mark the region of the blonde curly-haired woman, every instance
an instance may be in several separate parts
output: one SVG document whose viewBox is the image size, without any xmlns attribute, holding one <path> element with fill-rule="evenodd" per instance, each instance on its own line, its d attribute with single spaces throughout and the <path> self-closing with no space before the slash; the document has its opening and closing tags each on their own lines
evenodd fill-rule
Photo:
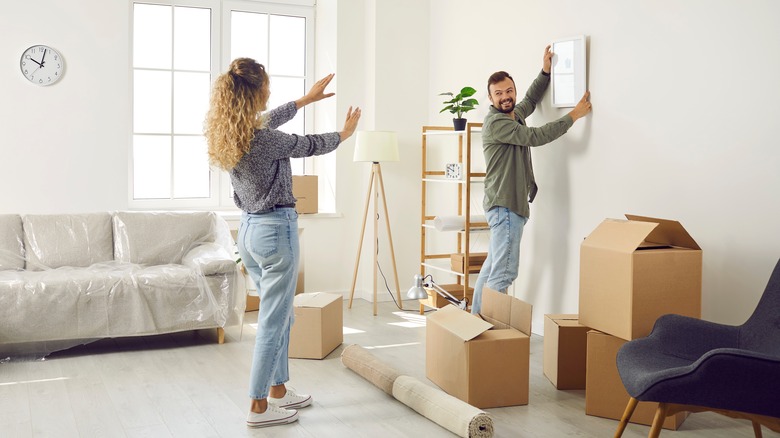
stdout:
<svg viewBox="0 0 780 438">
<path fill-rule="evenodd" d="M 312 404 L 312 396 L 297 393 L 284 385 L 289 380 L 288 361 L 289 332 L 293 321 L 293 300 L 296 287 L 299 253 L 297 216 L 292 188 L 292 177 L 290 159 L 325 154 L 332 151 L 353 134 L 361 115 L 361 110 L 349 108 L 343 130 L 319 135 L 297 135 L 284 133 L 275 129 L 293 118 L 301 107 L 335 95 L 324 91 L 335 75 L 329 75 L 317 82 L 304 97 L 264 113 L 270 93 L 268 76 L 263 66 L 250 58 L 239 58 L 232 62 L 228 71 L 217 78 L 212 91 L 210 107 L 205 126 L 209 157 L 212 164 L 229 172 L 234 190 L 234 202 L 243 211 L 238 236 L 239 254 L 258 290 L 261 302 L 250 381 L 250 410 L 247 420 L 248 427 L 262 427 L 295 422 L 298 417 L 297 410 Z"/>
</svg>

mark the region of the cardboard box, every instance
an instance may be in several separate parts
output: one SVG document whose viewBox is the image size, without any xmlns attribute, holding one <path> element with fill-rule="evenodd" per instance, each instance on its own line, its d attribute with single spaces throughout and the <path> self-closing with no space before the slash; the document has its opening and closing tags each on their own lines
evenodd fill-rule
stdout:
<svg viewBox="0 0 780 438">
<path fill-rule="evenodd" d="M 318 176 L 314 175 L 293 175 L 292 180 L 292 186 L 293 194 L 296 198 L 296 210 L 299 214 L 312 213 L 318 213 Z"/>
<path fill-rule="evenodd" d="M 627 215 L 628 220 L 606 219 L 581 244 L 580 263 L 579 319 L 581 324 L 626 340 L 632 340 L 649 334 L 657 318 L 665 314 L 672 313 L 699 318 L 701 313 L 702 250 L 679 222 L 667 220 Z"/>
<path fill-rule="evenodd" d="M 620 421 L 630 397 L 626 391 L 618 372 L 616 361 L 617 351 L 628 341 L 594 330 L 587 332 L 587 367 L 585 411 L 587 415 L 597 416 Z M 639 402 L 629 422 L 640 424 L 651 425 L 653 421 L 658 404 L 649 402 Z M 688 412 L 682 412 L 666 418 L 663 424 L 664 429 L 677 430 L 687 417 Z"/>
<path fill-rule="evenodd" d="M 443 297 L 434 290 L 429 288 L 425 288 L 429 298 L 419 300 L 420 303 L 428 307 L 437 308 L 443 307 L 450 303 L 447 299 Z M 464 286 L 461 284 L 442 284 L 441 287 L 459 300 L 463 299 Z M 467 287 L 467 296 L 470 302 L 473 295 L 473 287 Z"/>
<path fill-rule="evenodd" d="M 343 342 L 343 298 L 340 294 L 320 293 L 304 293 L 294 297 L 294 310 L 295 320 L 291 330 L 288 357 L 293 358 L 323 359 Z"/>
<path fill-rule="evenodd" d="M 487 252 L 483 252 L 479 253 L 469 253 L 469 273 L 478 273 L 487 257 Z M 466 262 L 464 253 L 455 253 L 451 255 L 451 269 L 456 272 L 465 273 Z"/>
<path fill-rule="evenodd" d="M 260 300 L 259 296 L 255 295 L 251 295 L 247 292 L 246 301 L 246 305 L 245 312 L 259 311 L 259 304 Z"/>
<path fill-rule="evenodd" d="M 558 390 L 586 389 L 587 335 L 589 328 L 579 323 L 577 314 L 546 314 L 544 321 L 543 354 L 543 373 Z"/>
<path fill-rule="evenodd" d="M 479 408 L 487 408 L 522 405 L 528 404 L 529 394 L 529 361 L 532 305 L 507 295 L 484 287 L 481 318 L 451 305 L 445 306 L 428 316 L 426 331 L 426 377 L 450 395 Z"/>
</svg>

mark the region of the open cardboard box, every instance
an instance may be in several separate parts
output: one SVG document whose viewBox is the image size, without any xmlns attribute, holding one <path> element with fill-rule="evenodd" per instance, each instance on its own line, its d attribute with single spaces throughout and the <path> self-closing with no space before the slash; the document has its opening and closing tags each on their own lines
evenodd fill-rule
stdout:
<svg viewBox="0 0 780 438">
<path fill-rule="evenodd" d="M 448 305 L 428 316 L 426 332 L 426 377 L 449 394 L 478 408 L 502 407 L 528 404 L 529 394 L 529 361 L 532 306 L 523 301 L 484 287 L 481 317 L 473 315 L 454 306 Z"/>
<path fill-rule="evenodd" d="M 581 324 L 626 340 L 648 336 L 657 318 L 665 314 L 672 313 L 699 318 L 701 313 L 702 250 L 680 223 L 676 221 L 636 216 L 626 214 L 628 220 L 606 219 L 581 243 L 580 258 L 579 318 Z"/>
</svg>

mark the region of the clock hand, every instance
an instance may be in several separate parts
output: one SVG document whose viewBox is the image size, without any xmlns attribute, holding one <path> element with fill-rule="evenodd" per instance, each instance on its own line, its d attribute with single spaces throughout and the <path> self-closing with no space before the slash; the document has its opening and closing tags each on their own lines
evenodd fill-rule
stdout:
<svg viewBox="0 0 780 438">
<path fill-rule="evenodd" d="M 47 49 L 44 49 L 44 52 L 40 63 L 41 67 L 42 67 L 45 62 L 44 59 L 45 61 L 46 52 L 47 54 Z"/>
<path fill-rule="evenodd" d="M 43 64 L 38 62 L 38 61 L 35 60 L 30 57 L 29 58 L 30 60 L 35 63 L 38 64 L 39 67 L 42 67 L 43 65 Z"/>
</svg>

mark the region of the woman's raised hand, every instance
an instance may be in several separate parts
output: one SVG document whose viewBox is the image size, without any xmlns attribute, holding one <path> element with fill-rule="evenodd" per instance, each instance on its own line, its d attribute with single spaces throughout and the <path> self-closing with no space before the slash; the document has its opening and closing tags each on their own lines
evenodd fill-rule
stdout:
<svg viewBox="0 0 780 438">
<path fill-rule="evenodd" d="M 332 97 L 336 93 L 325 93 L 326 88 L 336 74 L 331 73 L 314 84 L 306 95 L 296 101 L 297 108 L 299 109 L 308 104 L 327 98 Z"/>
</svg>

